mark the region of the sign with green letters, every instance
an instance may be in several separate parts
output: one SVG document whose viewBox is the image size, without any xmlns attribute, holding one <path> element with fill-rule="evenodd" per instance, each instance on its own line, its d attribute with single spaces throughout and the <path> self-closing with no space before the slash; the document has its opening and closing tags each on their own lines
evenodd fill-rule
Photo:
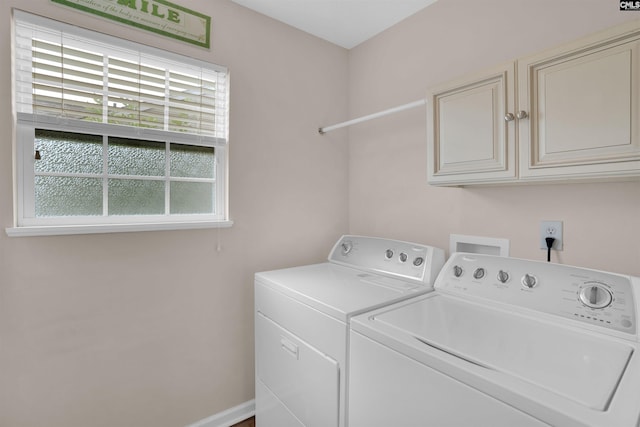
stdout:
<svg viewBox="0 0 640 427">
<path fill-rule="evenodd" d="M 210 49 L 210 27 L 211 21 L 210 17 L 164 0 L 51 0 L 52 2 L 67 6 L 125 24 Z"/>
</svg>

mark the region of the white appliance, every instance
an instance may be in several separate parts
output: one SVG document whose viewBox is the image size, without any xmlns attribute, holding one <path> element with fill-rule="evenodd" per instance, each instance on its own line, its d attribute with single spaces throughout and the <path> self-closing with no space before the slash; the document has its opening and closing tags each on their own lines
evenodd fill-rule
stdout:
<svg viewBox="0 0 640 427">
<path fill-rule="evenodd" d="M 640 278 L 575 267 L 487 255 L 455 253 L 447 262 L 436 280 L 433 292 L 353 318 L 351 323 L 348 427 L 402 426 L 475 427 L 551 426 L 564 427 L 637 427 L 640 419 L 640 350 L 638 324 Z"/>
<path fill-rule="evenodd" d="M 419 244 L 361 236 L 343 236 L 332 249 L 327 262 L 318 264 L 258 273 L 255 276 L 255 347 L 256 369 L 256 424 L 262 427 L 286 427 L 293 426 L 320 427 L 346 427 L 347 372 L 349 329 L 348 324 L 352 316 L 430 291 L 437 274 L 444 263 L 444 252 L 440 249 Z"/>
</svg>

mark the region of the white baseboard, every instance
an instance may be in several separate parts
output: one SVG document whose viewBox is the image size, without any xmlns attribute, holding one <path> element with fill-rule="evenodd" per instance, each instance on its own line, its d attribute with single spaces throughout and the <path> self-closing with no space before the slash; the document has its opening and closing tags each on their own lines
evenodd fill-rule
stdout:
<svg viewBox="0 0 640 427">
<path fill-rule="evenodd" d="M 253 399 L 239 405 L 208 417 L 186 427 L 229 427 L 255 415 L 255 400 Z"/>
</svg>

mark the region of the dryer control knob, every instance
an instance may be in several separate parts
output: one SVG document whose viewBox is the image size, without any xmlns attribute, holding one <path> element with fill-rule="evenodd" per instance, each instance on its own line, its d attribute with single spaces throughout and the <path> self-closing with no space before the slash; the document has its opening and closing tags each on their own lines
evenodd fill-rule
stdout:
<svg viewBox="0 0 640 427">
<path fill-rule="evenodd" d="M 350 241 L 343 241 L 341 245 L 341 253 L 344 257 L 345 256 L 350 253 L 353 248 L 353 243 Z"/>
<path fill-rule="evenodd" d="M 478 268 L 474 271 L 473 276 L 476 279 L 482 279 L 485 275 L 485 269 L 481 267 L 479 268 Z"/>
<path fill-rule="evenodd" d="M 509 280 L 510 276 L 509 273 L 503 270 L 500 270 L 497 275 L 498 282 L 505 283 Z"/>
<path fill-rule="evenodd" d="M 455 265 L 453 268 L 453 272 L 454 276 L 459 278 L 460 277 L 462 276 L 464 271 L 463 270 L 461 266 Z"/>
<path fill-rule="evenodd" d="M 536 286 L 537 284 L 537 279 L 534 275 L 526 274 L 522 277 L 521 281 L 522 285 L 527 288 L 532 288 Z"/>
<path fill-rule="evenodd" d="M 579 294 L 579 299 L 585 306 L 596 309 L 601 309 L 610 305 L 613 299 L 611 292 L 601 284 L 591 284 L 582 288 Z"/>
</svg>

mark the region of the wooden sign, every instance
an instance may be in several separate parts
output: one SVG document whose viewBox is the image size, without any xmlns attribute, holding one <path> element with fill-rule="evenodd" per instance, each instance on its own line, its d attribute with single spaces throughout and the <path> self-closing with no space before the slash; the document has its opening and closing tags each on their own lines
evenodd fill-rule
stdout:
<svg viewBox="0 0 640 427">
<path fill-rule="evenodd" d="M 211 21 L 210 17 L 164 0 L 51 0 L 52 2 L 90 13 L 128 25 L 207 48 L 210 48 L 210 27 Z"/>
</svg>

